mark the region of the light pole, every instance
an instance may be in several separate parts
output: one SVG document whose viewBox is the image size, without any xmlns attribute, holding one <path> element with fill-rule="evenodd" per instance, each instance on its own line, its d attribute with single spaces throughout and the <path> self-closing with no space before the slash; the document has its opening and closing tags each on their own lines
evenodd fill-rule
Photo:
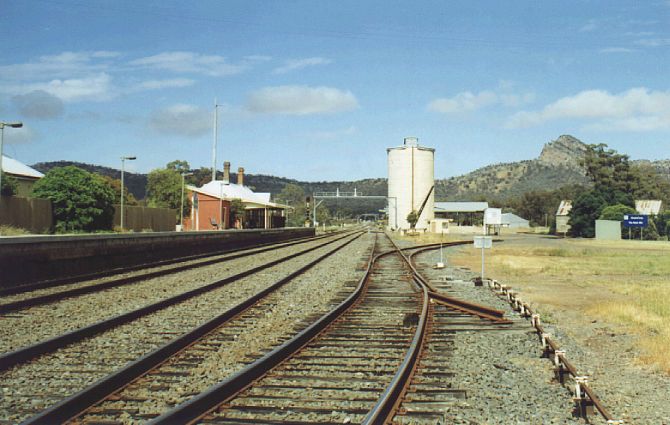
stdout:
<svg viewBox="0 0 670 425">
<path fill-rule="evenodd" d="M 180 231 L 183 231 L 183 219 L 184 199 L 184 192 L 185 180 L 185 176 L 188 176 L 193 175 L 193 172 L 188 172 L 184 173 L 181 173 L 182 180 L 181 195 L 181 199 L 180 220 Z"/>
<path fill-rule="evenodd" d="M 0 192 L 2 189 L 2 176 L 3 170 L 2 166 L 3 148 L 4 130 L 5 126 L 12 128 L 21 128 L 23 125 L 23 123 L 19 122 L 12 123 L 0 122 Z M 1 194 L 0 197 L 1 200 Z"/>
<path fill-rule="evenodd" d="M 120 203 L 121 207 L 120 220 L 120 226 L 122 232 L 124 229 L 124 180 L 125 164 L 125 160 L 134 160 L 137 158 L 134 156 L 127 156 L 125 157 L 121 157 L 122 164 L 121 171 L 121 199 Z"/>
<path fill-rule="evenodd" d="M 212 157 L 212 181 L 216 181 L 216 156 L 218 137 L 218 107 L 223 105 L 218 104 L 215 97 L 214 106 L 214 130 L 213 134 Z"/>
</svg>

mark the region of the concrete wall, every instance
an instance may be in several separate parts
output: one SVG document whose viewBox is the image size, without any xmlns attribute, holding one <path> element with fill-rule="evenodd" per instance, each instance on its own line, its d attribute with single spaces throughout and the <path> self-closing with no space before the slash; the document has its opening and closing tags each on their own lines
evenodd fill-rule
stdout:
<svg viewBox="0 0 670 425">
<path fill-rule="evenodd" d="M 117 268 L 197 254 L 223 252 L 242 247 L 303 237 L 313 236 L 315 232 L 313 228 L 292 228 L 288 229 L 216 231 L 210 232 L 173 232 L 126 234 L 112 234 L 77 236 L 44 236 L 0 238 L 0 270 L 2 274 L 0 288 L 94 273 L 100 273 Z"/>
<path fill-rule="evenodd" d="M 595 235 L 596 240 L 621 240 L 621 221 L 605 220 L 596 220 Z"/>
<path fill-rule="evenodd" d="M 50 200 L 34 198 L 27 198 L 3 196 L 0 202 L 0 225 L 8 225 L 21 228 L 26 229 L 33 233 L 42 233 L 47 232 L 52 228 L 53 224 L 52 206 Z"/>
<path fill-rule="evenodd" d="M 124 205 L 124 228 L 130 230 L 137 231 L 150 230 L 155 232 L 170 231 L 175 231 L 176 217 L 177 211 L 173 209 L 140 207 L 136 206 L 128 206 Z M 120 205 L 114 205 L 115 210 L 113 222 L 114 227 L 120 226 Z"/>
</svg>

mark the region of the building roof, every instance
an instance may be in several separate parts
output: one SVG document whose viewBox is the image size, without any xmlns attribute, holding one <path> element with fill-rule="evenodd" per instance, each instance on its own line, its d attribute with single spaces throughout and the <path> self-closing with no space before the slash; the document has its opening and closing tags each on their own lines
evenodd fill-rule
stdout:
<svg viewBox="0 0 670 425">
<path fill-rule="evenodd" d="M 188 185 L 187 188 L 192 191 L 210 196 L 216 198 L 220 198 L 225 200 L 240 199 L 247 204 L 257 204 L 254 206 L 278 208 L 287 208 L 287 206 L 271 202 L 270 199 L 271 193 L 257 193 L 245 186 L 226 182 L 218 180 L 208 182 L 200 188 Z"/>
<path fill-rule="evenodd" d="M 523 218 L 515 214 L 511 213 L 503 213 L 501 217 L 502 223 L 503 224 L 513 224 L 511 223 L 528 225 L 529 221 L 529 220 Z"/>
<path fill-rule="evenodd" d="M 635 208 L 639 214 L 646 215 L 659 215 L 662 205 L 662 200 L 635 200 Z"/>
<path fill-rule="evenodd" d="M 2 169 L 5 173 L 16 176 L 23 177 L 28 177 L 38 179 L 44 177 L 44 174 L 22 163 L 15 159 L 2 155 Z"/>
<path fill-rule="evenodd" d="M 488 206 L 488 202 L 435 202 L 434 207 L 434 212 L 483 212 Z"/>
<path fill-rule="evenodd" d="M 568 216 L 572 208 L 572 201 L 570 200 L 562 200 L 558 208 L 556 215 L 559 216 Z"/>
</svg>

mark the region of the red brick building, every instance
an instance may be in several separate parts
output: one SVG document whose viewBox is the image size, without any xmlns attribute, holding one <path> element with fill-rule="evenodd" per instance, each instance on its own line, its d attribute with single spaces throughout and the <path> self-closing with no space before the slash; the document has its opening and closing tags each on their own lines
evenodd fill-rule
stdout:
<svg viewBox="0 0 670 425">
<path fill-rule="evenodd" d="M 192 186 L 187 186 L 192 204 L 190 217 L 184 217 L 184 230 L 210 230 L 236 228 L 253 229 L 265 229 L 285 227 L 285 210 L 287 206 L 275 203 L 270 201 L 270 193 L 256 193 L 247 187 L 239 184 L 233 184 L 225 180 L 217 180 L 208 183 L 199 188 Z M 237 222 L 231 214 L 230 204 L 233 199 L 239 199 L 245 204 L 245 213 L 241 220 Z M 238 176 L 238 181 L 242 180 Z"/>
</svg>

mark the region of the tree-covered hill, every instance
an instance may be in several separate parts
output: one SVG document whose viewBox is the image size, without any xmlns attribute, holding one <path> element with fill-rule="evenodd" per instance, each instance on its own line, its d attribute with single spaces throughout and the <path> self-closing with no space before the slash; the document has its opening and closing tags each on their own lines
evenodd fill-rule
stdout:
<svg viewBox="0 0 670 425">
<path fill-rule="evenodd" d="M 555 140 L 545 144 L 539 157 L 535 159 L 490 165 L 461 176 L 436 180 L 436 200 L 504 200 L 519 197 L 526 192 L 540 190 L 552 190 L 575 184 L 585 185 L 589 182 L 580 163 L 586 150 L 586 144 L 569 135 L 563 135 Z M 277 196 L 288 182 L 300 186 L 307 195 L 316 192 L 333 192 L 338 189 L 343 192 L 351 192 L 355 189 L 363 195 L 385 195 L 387 191 L 387 181 L 385 177 L 350 181 L 324 181 L 308 182 L 277 176 L 245 174 L 245 184 L 258 192 L 269 192 Z M 112 168 L 69 161 L 37 163 L 33 167 L 43 172 L 58 166 L 74 165 L 87 170 L 119 179 L 120 171 Z M 126 172 L 126 183 L 131 193 L 138 199 L 144 199 L 147 175 Z M 633 164 L 651 166 L 663 177 L 670 180 L 670 160 L 654 161 L 632 161 Z M 237 174 L 231 173 L 231 181 L 236 184 Z"/>
</svg>

